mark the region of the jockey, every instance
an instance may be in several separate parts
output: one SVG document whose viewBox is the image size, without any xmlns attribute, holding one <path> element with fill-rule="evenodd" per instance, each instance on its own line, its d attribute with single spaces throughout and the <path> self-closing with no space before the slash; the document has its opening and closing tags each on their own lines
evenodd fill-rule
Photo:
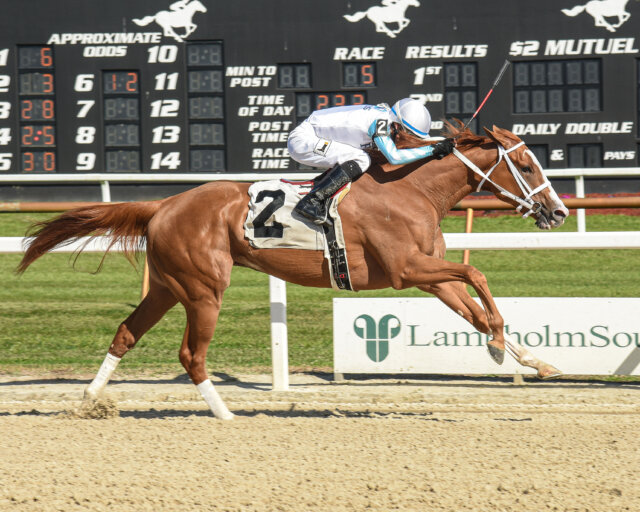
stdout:
<svg viewBox="0 0 640 512">
<path fill-rule="evenodd" d="M 322 168 L 332 168 L 316 181 L 312 190 L 300 200 L 294 209 L 297 213 L 319 225 L 327 222 L 326 200 L 341 188 L 366 171 L 371 165 L 370 156 L 365 150 L 375 145 L 391 164 L 404 164 L 428 157 L 442 158 L 453 151 L 453 141 L 447 138 L 436 144 L 408 149 L 398 149 L 392 138 L 392 127 L 405 130 L 422 139 L 429 140 L 431 117 L 425 106 L 417 100 L 405 98 L 396 102 L 391 108 L 386 104 L 344 106 L 315 111 L 289 134 L 288 150 L 292 158 L 302 164 Z"/>
<path fill-rule="evenodd" d="M 177 2 L 173 3 L 168 8 L 172 11 L 179 11 L 185 8 L 190 1 L 191 0 L 178 0 Z"/>
</svg>

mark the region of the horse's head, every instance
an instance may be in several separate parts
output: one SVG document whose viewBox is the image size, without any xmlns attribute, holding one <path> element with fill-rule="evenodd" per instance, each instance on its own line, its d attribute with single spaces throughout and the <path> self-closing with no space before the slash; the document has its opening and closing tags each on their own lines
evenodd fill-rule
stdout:
<svg viewBox="0 0 640 512">
<path fill-rule="evenodd" d="M 201 0 L 193 0 L 189 5 L 194 7 L 195 12 L 200 12 L 205 13 L 207 12 L 207 8 L 199 1 Z"/>
<path fill-rule="evenodd" d="M 486 178 L 480 178 L 478 189 L 488 189 L 493 191 L 497 196 L 515 206 L 525 217 L 531 214 L 535 216 L 537 226 L 541 229 L 551 229 L 562 225 L 569 212 L 552 187 L 545 175 L 542 167 L 532 151 L 526 146 L 524 142 L 511 132 L 494 126 L 492 130 L 484 129 L 489 138 L 496 143 L 498 150 L 498 161 L 495 165 L 485 172 Z"/>
</svg>

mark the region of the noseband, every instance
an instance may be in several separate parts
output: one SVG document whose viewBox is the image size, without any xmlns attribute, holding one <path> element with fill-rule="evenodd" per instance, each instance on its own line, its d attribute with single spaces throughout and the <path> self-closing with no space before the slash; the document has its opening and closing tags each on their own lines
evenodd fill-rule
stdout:
<svg viewBox="0 0 640 512">
<path fill-rule="evenodd" d="M 542 207 L 541 203 L 532 200 L 533 196 L 551 185 L 548 179 L 543 175 L 544 180 L 542 184 L 534 189 L 531 188 L 510 158 L 508 154 L 524 144 L 523 140 L 507 150 L 502 146 L 497 143 L 498 155 L 498 160 L 486 174 L 477 166 L 458 150 L 454 148 L 453 152 L 457 158 L 482 178 L 476 190 L 478 193 L 485 182 L 491 183 L 504 196 L 518 203 L 517 211 L 521 213 L 522 208 L 529 210 L 523 214 L 523 218 L 539 213 Z M 510 171 L 523 194 L 522 198 L 517 196 L 495 182 L 490 177 L 495 168 L 499 165 L 503 158 L 506 162 Z M 537 161 L 534 156 L 534 161 L 539 165 Z"/>
</svg>

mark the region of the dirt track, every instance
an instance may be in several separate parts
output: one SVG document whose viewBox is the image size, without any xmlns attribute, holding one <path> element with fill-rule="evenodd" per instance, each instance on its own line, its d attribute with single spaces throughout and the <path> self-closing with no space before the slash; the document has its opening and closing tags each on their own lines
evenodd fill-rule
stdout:
<svg viewBox="0 0 640 512">
<path fill-rule="evenodd" d="M 493 380 L 354 381 L 337 384 L 310 375 L 293 375 L 291 392 L 271 393 L 268 376 L 241 376 L 237 382 L 220 382 L 217 387 L 236 417 L 231 423 L 214 420 L 191 384 L 182 379 L 114 381 L 107 390 L 120 414 L 103 420 L 74 418 L 86 381 L 2 377 L 0 390 L 0 511 L 142 510 L 315 511 L 409 510 L 414 511 L 640 511 L 640 384 L 607 385 L 583 382 L 528 383 L 521 387 Z"/>
</svg>

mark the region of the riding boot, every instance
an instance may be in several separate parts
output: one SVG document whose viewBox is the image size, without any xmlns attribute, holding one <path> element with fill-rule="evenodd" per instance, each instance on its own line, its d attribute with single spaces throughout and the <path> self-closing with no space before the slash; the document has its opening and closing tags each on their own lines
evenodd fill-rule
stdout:
<svg viewBox="0 0 640 512">
<path fill-rule="evenodd" d="M 326 223 L 328 214 L 327 204 L 329 199 L 341 188 L 361 174 L 361 170 L 357 163 L 353 161 L 347 161 L 342 164 L 338 164 L 317 179 L 311 191 L 300 200 L 293 211 L 318 225 L 322 225 Z"/>
</svg>

